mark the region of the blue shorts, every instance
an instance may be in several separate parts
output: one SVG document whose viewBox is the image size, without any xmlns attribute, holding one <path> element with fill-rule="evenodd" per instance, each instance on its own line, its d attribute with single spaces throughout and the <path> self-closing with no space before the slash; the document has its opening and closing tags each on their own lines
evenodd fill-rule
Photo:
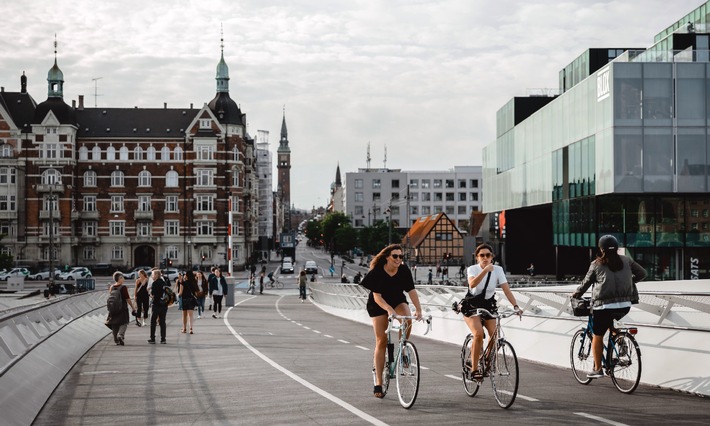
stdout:
<svg viewBox="0 0 710 426">
<path fill-rule="evenodd" d="M 607 330 L 611 328 L 614 320 L 619 320 L 629 313 L 630 307 L 624 308 L 592 310 L 592 326 L 594 335 L 603 336 Z"/>
</svg>

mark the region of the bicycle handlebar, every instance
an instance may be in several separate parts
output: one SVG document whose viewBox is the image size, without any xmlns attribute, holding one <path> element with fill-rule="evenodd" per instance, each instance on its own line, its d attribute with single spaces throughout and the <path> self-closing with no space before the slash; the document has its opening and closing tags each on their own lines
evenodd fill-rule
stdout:
<svg viewBox="0 0 710 426">
<path fill-rule="evenodd" d="M 521 315 L 523 311 L 517 310 L 506 310 L 502 312 L 498 312 L 496 315 L 484 308 L 476 308 L 476 312 L 470 316 L 488 315 L 493 318 L 507 318 L 513 315 Z"/>
<path fill-rule="evenodd" d="M 396 314 L 393 314 L 388 317 L 389 325 L 386 331 L 387 333 L 391 331 L 393 326 L 393 320 L 396 319 L 400 320 L 409 319 L 415 319 L 418 317 L 412 315 L 408 316 L 404 316 Z M 427 329 L 423 335 L 426 335 L 432 328 L 432 317 L 433 316 L 429 315 L 422 318 L 427 324 Z"/>
</svg>

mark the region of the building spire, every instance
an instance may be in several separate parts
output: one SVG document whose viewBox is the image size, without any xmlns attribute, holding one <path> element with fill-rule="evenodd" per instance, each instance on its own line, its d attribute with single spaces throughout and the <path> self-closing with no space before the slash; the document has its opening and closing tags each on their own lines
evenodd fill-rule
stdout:
<svg viewBox="0 0 710 426">
<path fill-rule="evenodd" d="M 63 98 L 63 74 L 57 64 L 57 46 L 58 46 L 56 33 L 55 32 L 54 49 L 54 54 L 55 58 L 53 67 L 49 70 L 47 78 L 48 84 L 48 97 L 56 97 Z"/>
<path fill-rule="evenodd" d="M 276 150 L 279 152 L 290 152 L 288 137 L 288 133 L 285 118 L 285 104 L 283 107 L 283 114 L 281 130 L 280 136 L 280 141 L 279 148 Z"/>
<path fill-rule="evenodd" d="M 222 92 L 227 93 L 229 92 L 229 69 L 224 59 L 224 45 L 223 28 L 221 28 L 220 46 L 221 50 L 221 57 L 219 62 L 217 66 L 216 75 L 216 84 L 218 93 Z"/>
<path fill-rule="evenodd" d="M 337 164 L 336 172 L 335 183 L 336 188 L 342 187 L 342 182 L 340 169 L 339 165 L 339 161 Z"/>
</svg>

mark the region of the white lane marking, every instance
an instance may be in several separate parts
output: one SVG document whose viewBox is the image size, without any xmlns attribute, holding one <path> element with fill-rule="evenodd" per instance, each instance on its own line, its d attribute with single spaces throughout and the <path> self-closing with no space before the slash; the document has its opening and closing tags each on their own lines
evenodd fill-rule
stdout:
<svg viewBox="0 0 710 426">
<path fill-rule="evenodd" d="M 429 368 L 424 366 L 421 366 L 420 364 L 420 369 L 427 370 L 429 370 Z"/>
<path fill-rule="evenodd" d="M 312 330 L 314 333 L 321 334 L 321 332 L 317 330 Z"/>
<path fill-rule="evenodd" d="M 307 330 L 311 330 L 311 328 L 306 326 L 303 326 L 303 328 Z"/>
<path fill-rule="evenodd" d="M 349 344 L 350 342 L 340 339 L 337 340 L 337 341 L 344 344 Z"/>
<path fill-rule="evenodd" d="M 626 424 L 609 420 L 602 417 L 582 412 L 575 412 L 574 414 L 604 423 L 617 426 L 626 426 Z"/>
<path fill-rule="evenodd" d="M 333 336 L 325 334 L 323 336 L 327 338 L 333 338 Z"/>
<path fill-rule="evenodd" d="M 225 313 L 224 318 L 224 322 L 226 326 L 239 342 L 253 353 L 269 364 L 273 367 L 300 384 L 327 399 L 335 403 L 366 421 L 374 425 L 388 426 L 386 423 L 362 411 L 350 404 L 318 387 L 309 382 L 287 369 L 277 363 L 252 346 L 233 329 L 228 320 L 228 315 L 234 307 L 229 307 Z M 238 302 L 236 306 L 243 302 Z"/>
<path fill-rule="evenodd" d="M 367 348 L 362 346 L 356 345 L 356 349 L 357 348 L 367 351 L 370 351 L 370 348 Z"/>
<path fill-rule="evenodd" d="M 462 381 L 462 377 L 461 376 L 447 375 L 449 374 L 445 375 L 445 377 L 451 378 L 457 380 Z"/>
<path fill-rule="evenodd" d="M 92 375 L 111 374 L 116 374 L 120 373 L 119 371 L 111 370 L 105 370 L 103 371 L 83 372 L 80 373 L 80 376 L 87 375 Z"/>
<path fill-rule="evenodd" d="M 539 402 L 539 400 L 535 398 L 529 397 L 518 393 L 517 396 L 517 398 L 525 400 L 531 402 Z M 504 390 L 500 390 L 501 393 L 506 393 L 504 394 L 512 395 L 512 392 Z"/>
</svg>

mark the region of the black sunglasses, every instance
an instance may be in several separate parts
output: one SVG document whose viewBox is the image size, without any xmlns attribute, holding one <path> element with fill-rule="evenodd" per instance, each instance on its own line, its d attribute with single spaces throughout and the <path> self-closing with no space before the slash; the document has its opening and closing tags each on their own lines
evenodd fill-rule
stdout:
<svg viewBox="0 0 710 426">
<path fill-rule="evenodd" d="M 489 258 L 493 256 L 492 253 L 479 253 L 479 257 Z"/>
<path fill-rule="evenodd" d="M 402 258 L 403 260 L 403 255 L 401 254 L 391 254 L 391 256 L 393 259 L 397 259 Z"/>
</svg>

